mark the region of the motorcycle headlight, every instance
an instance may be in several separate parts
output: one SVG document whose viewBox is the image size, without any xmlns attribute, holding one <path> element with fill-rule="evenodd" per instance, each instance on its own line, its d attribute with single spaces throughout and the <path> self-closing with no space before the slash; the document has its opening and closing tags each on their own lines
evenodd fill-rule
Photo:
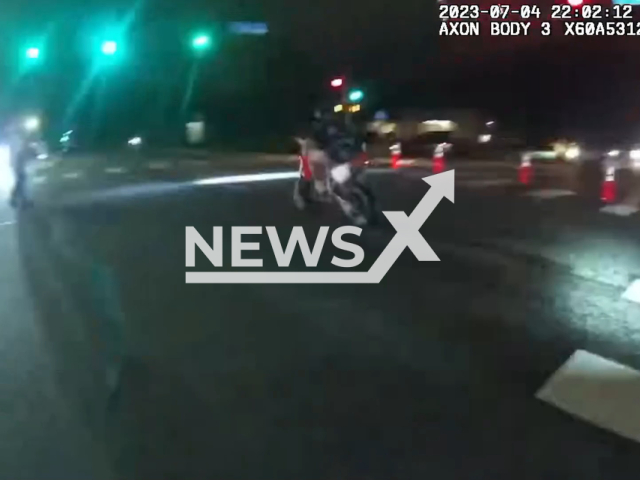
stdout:
<svg viewBox="0 0 640 480">
<path fill-rule="evenodd" d="M 580 149 L 576 146 L 572 146 L 567 149 L 565 153 L 565 157 L 569 160 L 573 160 L 577 159 L 580 155 Z"/>
<path fill-rule="evenodd" d="M 331 173 L 332 178 L 338 183 L 341 184 L 345 182 L 350 178 L 351 174 L 351 170 L 349 164 L 342 164 L 332 168 Z"/>
</svg>

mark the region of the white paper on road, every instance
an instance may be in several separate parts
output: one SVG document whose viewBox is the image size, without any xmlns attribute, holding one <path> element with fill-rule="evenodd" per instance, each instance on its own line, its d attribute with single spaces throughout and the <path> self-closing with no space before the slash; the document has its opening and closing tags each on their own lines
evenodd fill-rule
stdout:
<svg viewBox="0 0 640 480">
<path fill-rule="evenodd" d="M 577 350 L 564 365 L 559 368 L 536 394 L 537 398 L 587 422 L 640 443 L 640 372 L 629 367 L 582 350 Z"/>
<path fill-rule="evenodd" d="M 640 303 L 640 279 L 636 279 L 638 280 L 633 281 L 623 294 L 622 298 L 636 303 Z"/>
<path fill-rule="evenodd" d="M 629 216 L 636 213 L 640 210 L 636 207 L 631 205 L 619 204 L 614 205 L 609 205 L 601 208 L 600 212 L 619 216 Z"/>
<path fill-rule="evenodd" d="M 550 199 L 559 198 L 559 197 L 576 195 L 576 193 L 570 190 L 562 189 L 541 189 L 537 190 L 532 190 L 524 195 L 540 199 Z"/>
</svg>

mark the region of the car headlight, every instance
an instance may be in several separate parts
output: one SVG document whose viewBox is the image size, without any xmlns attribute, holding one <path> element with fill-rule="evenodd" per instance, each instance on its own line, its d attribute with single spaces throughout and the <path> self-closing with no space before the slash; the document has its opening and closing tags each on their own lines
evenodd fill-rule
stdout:
<svg viewBox="0 0 640 480">
<path fill-rule="evenodd" d="M 30 117 L 24 120 L 24 127 L 27 131 L 32 132 L 37 131 L 40 127 L 40 119 L 37 117 Z"/>
<path fill-rule="evenodd" d="M 635 150 L 631 150 L 629 155 L 632 161 L 636 162 L 640 161 L 640 149 L 633 149 Z"/>
<path fill-rule="evenodd" d="M 574 160 L 580 156 L 580 150 L 577 146 L 568 147 L 565 153 L 565 157 L 570 160 Z"/>
<path fill-rule="evenodd" d="M 611 150 L 606 154 L 610 157 L 618 157 L 620 155 L 620 151 L 618 150 Z"/>
</svg>

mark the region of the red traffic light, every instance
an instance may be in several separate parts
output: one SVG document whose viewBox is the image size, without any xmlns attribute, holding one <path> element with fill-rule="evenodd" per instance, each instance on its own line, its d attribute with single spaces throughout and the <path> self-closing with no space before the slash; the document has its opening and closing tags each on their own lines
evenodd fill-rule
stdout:
<svg viewBox="0 0 640 480">
<path fill-rule="evenodd" d="M 342 78 L 336 78 L 331 81 L 331 86 L 334 88 L 338 88 L 342 86 L 344 82 Z"/>
<path fill-rule="evenodd" d="M 568 0 L 569 5 L 575 8 L 582 6 L 583 2 L 583 0 Z"/>
</svg>

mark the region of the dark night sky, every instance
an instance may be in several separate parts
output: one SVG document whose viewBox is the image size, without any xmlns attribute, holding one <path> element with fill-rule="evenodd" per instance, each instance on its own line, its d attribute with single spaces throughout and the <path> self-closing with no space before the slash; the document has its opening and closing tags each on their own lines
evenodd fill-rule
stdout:
<svg viewBox="0 0 640 480">
<path fill-rule="evenodd" d="M 110 96 L 117 95 L 120 102 L 108 102 L 113 114 L 130 117 L 131 110 L 156 118 L 163 108 L 170 110 L 183 89 L 190 62 L 183 42 L 190 31 L 217 21 L 236 20 L 267 21 L 271 28 L 269 37 L 225 39 L 216 56 L 202 69 L 197 101 L 204 110 L 216 110 L 227 118 L 230 114 L 243 124 L 244 115 L 257 118 L 256 109 L 262 111 L 263 123 L 274 124 L 274 110 L 283 118 L 302 115 L 325 89 L 326 82 L 333 74 L 349 73 L 366 88 L 371 107 L 434 106 L 481 107 L 509 120 L 530 126 L 581 131 L 633 128 L 633 119 L 640 104 L 635 86 L 640 80 L 639 57 L 629 42 L 606 39 L 497 39 L 493 38 L 449 40 L 437 37 L 437 3 L 417 0 L 376 1 L 328 0 L 313 5 L 297 0 L 239 1 L 214 2 L 210 0 L 148 0 L 138 3 L 115 0 L 12 1 L 4 5 L 0 26 L 3 87 L 10 87 L 16 51 L 31 32 L 49 31 L 48 64 L 56 64 L 39 79 L 49 84 L 39 90 L 49 107 L 56 112 L 66 107 L 88 69 L 91 39 L 114 20 L 130 15 L 127 68 L 120 66 L 119 77 L 111 86 Z"/>
</svg>

